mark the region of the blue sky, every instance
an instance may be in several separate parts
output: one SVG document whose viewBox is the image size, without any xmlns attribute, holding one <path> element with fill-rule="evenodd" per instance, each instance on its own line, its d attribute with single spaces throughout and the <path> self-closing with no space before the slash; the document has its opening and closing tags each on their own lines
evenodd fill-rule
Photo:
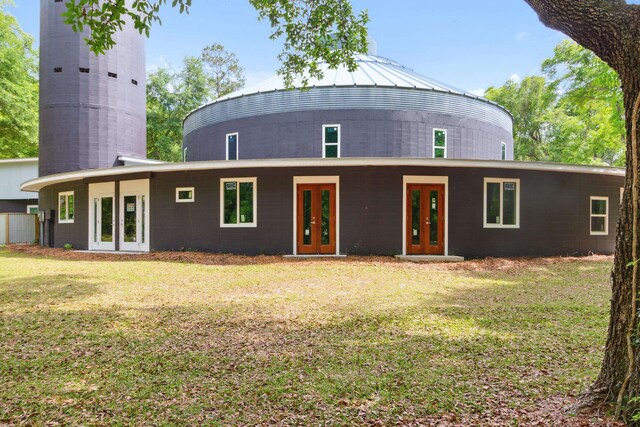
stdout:
<svg viewBox="0 0 640 427">
<path fill-rule="evenodd" d="M 356 9 L 368 9 L 370 16 L 369 34 L 378 42 L 378 55 L 391 58 L 425 75 L 467 90 L 478 91 L 493 85 L 499 85 L 514 75 L 523 76 L 538 72 L 541 62 L 552 54 L 553 47 L 566 36 L 546 28 L 539 22 L 535 13 L 521 0 L 492 0 L 488 2 L 473 0 L 449 1 L 437 0 L 352 0 Z M 168 8 L 163 14 L 163 26 L 154 27 L 147 43 L 147 69 L 169 64 L 177 66 L 185 55 L 197 55 L 205 45 L 218 42 L 237 54 L 246 72 L 249 85 L 271 75 L 279 66 L 277 56 L 282 44 L 269 40 L 270 28 L 267 22 L 257 22 L 256 13 L 247 0 L 194 0 L 190 15 L 181 15 Z M 40 0 L 15 0 L 16 7 L 10 9 L 26 31 L 37 36 Z"/>
</svg>

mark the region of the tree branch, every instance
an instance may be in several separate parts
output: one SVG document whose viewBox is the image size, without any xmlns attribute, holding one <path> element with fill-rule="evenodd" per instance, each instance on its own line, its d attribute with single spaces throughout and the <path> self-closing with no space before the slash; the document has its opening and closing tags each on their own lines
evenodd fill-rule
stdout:
<svg viewBox="0 0 640 427">
<path fill-rule="evenodd" d="M 629 8 L 625 0 L 524 0 L 538 15 L 541 22 L 548 27 L 563 32 L 583 46 L 591 50 L 618 72 L 624 66 L 624 48 L 627 42 L 622 35 L 628 36 Z"/>
</svg>

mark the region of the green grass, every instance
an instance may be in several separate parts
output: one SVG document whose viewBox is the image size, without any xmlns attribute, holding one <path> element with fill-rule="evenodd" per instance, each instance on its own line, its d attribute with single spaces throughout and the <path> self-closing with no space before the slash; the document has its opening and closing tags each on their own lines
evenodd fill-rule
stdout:
<svg viewBox="0 0 640 427">
<path fill-rule="evenodd" d="M 256 265 L 207 265 L 132 259 L 114 262 L 46 258 L 0 251 L 0 422 L 34 424 L 185 424 L 236 425 L 240 424 L 333 425 L 418 420 L 445 414 L 483 413 L 496 407 L 525 408 L 546 397 L 580 393 L 597 374 L 607 327 L 610 259 L 536 264 L 513 269 L 469 271 L 463 268 L 401 263 L 378 258 L 340 261 L 272 262 Z"/>
</svg>

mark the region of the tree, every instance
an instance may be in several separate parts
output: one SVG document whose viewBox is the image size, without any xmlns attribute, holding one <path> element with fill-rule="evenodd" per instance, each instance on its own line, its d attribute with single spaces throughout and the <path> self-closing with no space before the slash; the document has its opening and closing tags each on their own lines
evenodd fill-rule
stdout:
<svg viewBox="0 0 640 427">
<path fill-rule="evenodd" d="M 248 0 L 257 11 L 259 19 L 268 19 L 273 29 L 271 39 L 284 38 L 284 47 L 279 56 L 282 65 L 279 71 L 283 76 L 286 85 L 291 87 L 294 76 L 301 76 L 305 85 L 309 78 L 321 78 L 323 74 L 319 62 L 326 62 L 331 69 L 344 64 L 352 71 L 358 68 L 353 54 L 366 52 L 367 47 L 366 34 L 366 24 L 369 18 L 365 10 L 355 16 L 351 3 L 347 0 Z M 87 26 L 91 31 L 87 42 L 93 52 L 102 53 L 114 46 L 114 34 L 130 20 L 137 29 L 148 36 L 152 25 L 160 22 L 159 13 L 161 7 L 167 4 L 167 0 L 136 0 L 131 3 L 123 0 L 113 1 L 93 0 L 68 0 L 66 4 L 65 20 L 76 31 L 81 31 Z M 188 13 L 193 0 L 171 0 L 171 6 L 179 8 L 181 13 Z"/>
<path fill-rule="evenodd" d="M 542 75 L 526 77 L 520 81 L 511 79 L 502 86 L 488 88 L 484 96 L 508 108 L 514 116 L 514 132 L 515 160 L 546 161 L 583 164 L 624 165 L 625 136 L 622 94 L 618 76 L 609 66 L 588 50 L 568 39 L 556 45 L 553 56 L 542 63 Z"/>
<path fill-rule="evenodd" d="M 624 108 L 620 80 L 616 72 L 592 52 L 570 40 L 565 40 L 556 46 L 553 57 L 543 62 L 542 71 L 559 89 L 559 109 L 568 117 L 576 119 L 582 130 L 571 138 L 559 141 L 572 147 L 572 151 L 585 159 L 582 163 L 595 163 L 600 162 L 611 165 L 623 165 L 625 148 Z"/>
<path fill-rule="evenodd" d="M 28 157 L 37 156 L 38 146 L 38 100 L 37 55 L 33 47 L 33 38 L 22 31 L 16 19 L 6 11 L 6 7 L 11 4 L 8 0 L 0 0 L 0 158 Z"/>
<path fill-rule="evenodd" d="M 592 51 L 618 73 L 621 82 L 626 123 L 626 180 L 620 218 L 618 223 L 615 259 L 611 277 L 612 293 L 609 328 L 604 357 L 599 376 L 583 400 L 584 405 L 609 402 L 616 404 L 616 415 L 621 415 L 631 422 L 638 424 L 640 420 L 636 419 L 640 408 L 637 398 L 640 394 L 640 361 L 637 302 L 638 298 L 637 280 L 638 270 L 638 177 L 639 152 L 637 144 L 638 112 L 640 105 L 640 6 L 628 4 L 623 0 L 525 0 L 537 13 L 542 23 L 566 34 L 584 47 Z"/>
<path fill-rule="evenodd" d="M 489 99 L 505 107 L 512 113 L 514 120 L 514 156 L 516 160 L 525 160 L 542 161 L 549 160 L 549 153 L 548 140 L 546 133 L 555 105 L 557 98 L 554 86 L 548 83 L 544 77 L 538 76 L 526 77 L 520 82 L 512 78 L 500 87 L 489 87 L 484 95 Z"/>
<path fill-rule="evenodd" d="M 189 112 L 206 103 L 238 89 L 244 85 L 244 72 L 235 54 L 227 52 L 221 44 L 214 44 L 203 49 L 202 54 L 198 57 L 189 56 L 184 58 L 182 68 L 177 71 L 167 68 L 161 68 L 149 74 L 147 84 L 147 156 L 151 158 L 168 161 L 180 161 L 182 157 L 181 149 L 182 133 L 182 121 Z"/>
</svg>

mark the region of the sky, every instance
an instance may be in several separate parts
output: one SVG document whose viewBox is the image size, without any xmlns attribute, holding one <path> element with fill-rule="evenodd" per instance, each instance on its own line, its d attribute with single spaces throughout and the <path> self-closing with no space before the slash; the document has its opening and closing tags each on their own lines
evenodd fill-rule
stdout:
<svg viewBox="0 0 640 427">
<path fill-rule="evenodd" d="M 454 1 L 450 0 L 352 0 L 355 10 L 367 9 L 370 17 L 369 35 L 377 41 L 379 55 L 392 59 L 422 74 L 460 88 L 480 94 L 488 87 L 501 85 L 510 78 L 518 78 L 538 73 L 543 60 L 553 55 L 553 48 L 566 36 L 542 25 L 535 14 L 523 0 L 493 0 L 489 1 L 467 0 Z M 182 15 L 168 7 L 162 13 L 163 26 L 154 26 L 146 45 L 146 61 L 148 71 L 169 65 L 178 67 L 185 55 L 198 55 L 204 46 L 220 42 L 227 50 L 236 54 L 245 70 L 248 86 L 272 75 L 279 66 L 277 56 L 281 49 L 281 42 L 269 40 L 270 28 L 268 22 L 258 22 L 256 13 L 247 0 L 194 0 L 190 15 Z M 37 37 L 39 24 L 39 0 L 14 0 L 16 5 L 8 10 L 18 18 L 23 29 Z"/>
</svg>

